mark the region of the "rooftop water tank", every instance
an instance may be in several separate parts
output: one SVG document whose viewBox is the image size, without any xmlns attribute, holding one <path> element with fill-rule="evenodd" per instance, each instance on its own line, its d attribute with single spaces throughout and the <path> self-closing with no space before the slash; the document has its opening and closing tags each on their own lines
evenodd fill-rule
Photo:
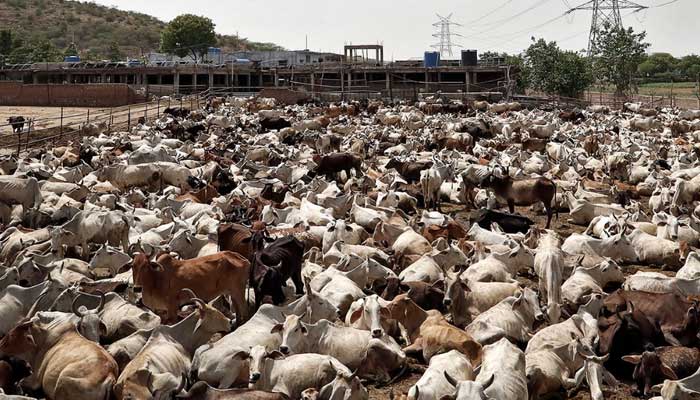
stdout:
<svg viewBox="0 0 700 400">
<path fill-rule="evenodd" d="M 438 67 L 440 62 L 440 53 L 438 52 L 425 52 L 424 55 L 424 66 L 427 68 L 431 68 Z"/>
</svg>

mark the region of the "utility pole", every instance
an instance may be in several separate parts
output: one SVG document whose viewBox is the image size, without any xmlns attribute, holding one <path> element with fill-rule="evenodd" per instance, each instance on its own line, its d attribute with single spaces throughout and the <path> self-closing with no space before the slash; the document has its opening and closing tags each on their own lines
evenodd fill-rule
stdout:
<svg viewBox="0 0 700 400">
<path fill-rule="evenodd" d="M 591 26 L 589 34 L 588 55 L 589 57 L 593 50 L 593 45 L 597 38 L 598 33 L 605 25 L 609 25 L 614 28 L 622 28 L 623 26 L 620 10 L 626 9 L 635 10 L 632 12 L 638 12 L 649 7 L 643 6 L 628 0 L 591 0 L 568 10 L 567 14 L 577 11 L 592 11 L 592 15 Z"/>
<path fill-rule="evenodd" d="M 454 33 L 450 30 L 452 26 L 456 26 L 461 27 L 462 25 L 451 21 L 452 13 L 451 13 L 446 17 L 444 17 L 439 14 L 436 14 L 440 21 L 432 24 L 434 27 L 438 28 L 438 33 L 433 34 L 432 36 L 439 39 L 438 43 L 430 46 L 439 50 L 441 58 L 453 57 L 452 47 L 464 47 L 458 44 L 457 44 L 452 41 L 452 36 L 464 37 L 458 33 Z"/>
</svg>

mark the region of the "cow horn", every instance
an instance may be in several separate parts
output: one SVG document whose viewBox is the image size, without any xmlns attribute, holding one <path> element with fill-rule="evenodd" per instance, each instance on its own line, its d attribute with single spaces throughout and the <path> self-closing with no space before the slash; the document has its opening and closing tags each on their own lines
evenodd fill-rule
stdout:
<svg viewBox="0 0 700 400">
<path fill-rule="evenodd" d="M 100 313 L 104 308 L 106 296 L 105 295 L 102 291 L 96 291 L 100 296 L 100 301 L 95 311 L 96 313 Z"/>
<path fill-rule="evenodd" d="M 72 312 L 77 316 L 81 318 L 85 316 L 84 315 L 77 306 L 77 302 L 79 298 L 80 297 L 76 296 L 71 305 Z"/>
<path fill-rule="evenodd" d="M 196 295 L 191 289 L 187 288 L 182 288 L 180 291 L 180 293 L 184 293 L 187 295 L 189 295 L 188 303 L 193 301 L 193 300 L 198 297 Z"/>
<path fill-rule="evenodd" d="M 181 376 L 181 380 L 179 386 L 176 388 L 174 393 L 176 394 L 176 395 L 180 393 L 185 389 L 187 382 L 187 376 L 185 372 L 182 372 Z"/>
<path fill-rule="evenodd" d="M 49 293 L 45 289 L 38 297 L 32 306 L 28 313 L 26 318 L 31 319 L 37 311 L 38 305 L 41 300 Z"/>
</svg>

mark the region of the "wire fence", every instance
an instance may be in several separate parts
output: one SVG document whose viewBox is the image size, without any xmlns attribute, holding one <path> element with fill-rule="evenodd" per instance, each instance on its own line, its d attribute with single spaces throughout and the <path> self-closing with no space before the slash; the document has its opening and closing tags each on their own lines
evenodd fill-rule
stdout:
<svg viewBox="0 0 700 400">
<path fill-rule="evenodd" d="M 27 151 L 47 145 L 58 146 L 65 144 L 80 137 L 123 130 L 129 131 L 139 123 L 158 118 L 168 107 L 184 107 L 192 110 L 200 107 L 210 95 L 209 90 L 195 95 L 185 96 L 178 98 L 158 98 L 153 101 L 125 106 L 100 109 L 88 109 L 83 112 L 66 113 L 64 108 L 60 106 L 60 113 L 55 116 L 40 118 L 28 118 L 22 123 L 0 123 L 0 148 L 4 153 L 13 152 L 19 156 L 23 150 Z"/>
</svg>

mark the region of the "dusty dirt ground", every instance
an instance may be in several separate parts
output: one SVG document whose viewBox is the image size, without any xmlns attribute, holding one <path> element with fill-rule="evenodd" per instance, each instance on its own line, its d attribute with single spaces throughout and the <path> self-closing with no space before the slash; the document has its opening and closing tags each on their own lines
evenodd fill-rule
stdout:
<svg viewBox="0 0 700 400">
<path fill-rule="evenodd" d="M 409 366 L 404 374 L 390 385 L 379 387 L 367 384 L 370 399 L 385 400 L 400 398 L 399 396 L 407 393 L 411 386 L 419 380 L 427 366 L 416 360 L 409 357 Z M 568 210 L 559 213 L 559 218 L 553 217 L 551 228 L 559 233 L 564 239 L 574 233 L 583 233 L 587 227 L 568 223 L 569 215 Z M 633 395 L 634 388 L 631 382 L 621 383 L 617 387 L 603 386 L 604 395 L 607 400 L 639 399 Z M 563 390 L 559 392 L 543 398 L 549 399 L 591 400 L 589 388 L 584 384 L 575 391 L 568 393 Z M 470 211 L 459 205 L 450 205 L 444 204 L 443 212 L 450 215 L 468 228 Z M 533 214 L 528 207 L 516 207 L 516 213 L 526 216 L 536 222 L 537 226 L 544 227 L 546 222 L 546 215 Z M 651 269 L 645 266 L 631 265 L 622 265 L 626 276 L 634 274 L 639 270 L 651 270 L 661 272 L 657 269 Z M 528 277 L 519 277 L 520 283 L 537 290 L 537 283 Z M 644 206 L 648 205 L 648 198 L 644 198 L 639 201 Z"/>
<path fill-rule="evenodd" d="M 23 116 L 27 119 L 33 119 L 36 121 L 34 125 L 35 129 L 42 129 L 54 127 L 60 125 L 61 107 L 39 107 L 17 106 L 0 106 L 0 125 L 5 125 L 9 116 Z M 103 109 L 99 108 L 64 107 L 64 123 L 67 124 L 75 122 L 80 122 L 85 121 L 88 109 L 94 115 Z M 2 126 L 0 129 L 0 134 L 12 133 L 10 126 Z"/>
</svg>

